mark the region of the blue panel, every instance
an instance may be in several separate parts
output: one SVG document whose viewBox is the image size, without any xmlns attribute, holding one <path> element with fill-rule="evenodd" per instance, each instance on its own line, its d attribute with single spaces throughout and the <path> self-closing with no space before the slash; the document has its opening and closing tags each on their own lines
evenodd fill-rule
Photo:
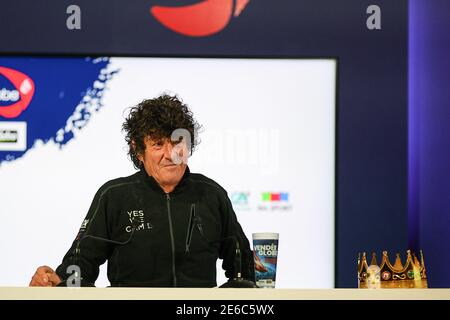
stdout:
<svg viewBox="0 0 450 320">
<path fill-rule="evenodd" d="M 450 2 L 446 0 L 411 0 L 410 5 L 410 19 L 409 26 L 410 40 L 409 63 L 409 119 L 410 123 L 409 134 L 410 143 L 409 152 L 410 167 L 409 172 L 409 235 L 411 246 L 424 250 L 425 263 L 428 269 L 429 287 L 450 287 L 450 276 L 448 269 L 450 262 L 450 104 L 450 92 L 449 88 L 450 78 Z"/>
<path fill-rule="evenodd" d="M 73 131 L 67 131 L 56 141 L 57 131 L 66 127 L 67 119 L 75 112 L 75 108 L 80 104 L 80 117 L 72 123 L 75 128 L 83 126 L 87 123 L 90 111 L 82 107 L 83 103 L 83 97 L 87 95 L 93 98 L 100 98 L 104 89 L 94 87 L 94 80 L 103 83 L 107 77 L 99 79 L 100 71 L 106 67 L 109 59 L 71 58 L 17 57 L 0 57 L 0 67 L 16 70 L 28 76 L 34 83 L 36 89 L 30 103 L 22 113 L 15 117 L 0 116 L 0 122 L 14 121 L 27 122 L 27 151 L 0 151 L 0 161 L 16 159 L 21 156 L 32 147 L 37 139 L 46 142 L 51 139 L 61 145 L 67 143 L 73 135 Z M 15 89 L 0 71 L 0 90 L 6 89 L 10 91 Z M 0 108 L 11 105 L 10 101 L 6 102 L 0 101 Z"/>
</svg>

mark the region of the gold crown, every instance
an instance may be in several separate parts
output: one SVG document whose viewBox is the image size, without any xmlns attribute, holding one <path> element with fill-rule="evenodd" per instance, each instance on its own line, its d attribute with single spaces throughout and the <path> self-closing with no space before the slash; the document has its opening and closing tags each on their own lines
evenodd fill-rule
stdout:
<svg viewBox="0 0 450 320">
<path fill-rule="evenodd" d="M 383 288 L 427 288 L 427 279 L 422 250 L 420 250 L 420 262 L 413 252 L 412 255 L 410 250 L 407 250 L 407 257 L 405 265 L 402 264 L 400 254 L 397 253 L 394 265 L 391 264 L 388 258 L 387 251 L 383 251 L 383 258 L 380 266 L 377 265 L 376 254 L 372 252 L 372 258 L 370 266 L 368 264 L 366 258 L 366 253 L 364 252 L 360 260 L 360 254 L 358 254 L 358 288 L 372 288 L 376 287 Z"/>
</svg>

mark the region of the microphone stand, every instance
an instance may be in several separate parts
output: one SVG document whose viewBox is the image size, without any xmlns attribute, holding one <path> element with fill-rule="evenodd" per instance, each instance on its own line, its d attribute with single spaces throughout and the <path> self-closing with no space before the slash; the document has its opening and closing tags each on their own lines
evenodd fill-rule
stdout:
<svg viewBox="0 0 450 320">
<path fill-rule="evenodd" d="M 242 262 L 241 251 L 239 246 L 239 242 L 237 240 L 235 241 L 236 247 L 235 256 L 237 260 L 237 269 L 236 276 L 232 279 L 230 279 L 225 283 L 218 288 L 259 288 L 255 283 L 249 280 L 242 278 Z"/>
<path fill-rule="evenodd" d="M 137 221 L 133 218 L 132 224 L 132 228 L 130 236 L 126 241 L 121 242 L 104 238 L 91 235 L 86 235 L 80 238 L 77 243 L 76 247 L 74 251 L 74 261 L 76 266 L 79 266 L 80 246 L 81 242 L 85 239 L 90 238 L 98 240 L 117 245 L 125 245 L 129 243 L 132 239 L 134 234 L 137 227 Z M 80 287 L 96 287 L 93 283 L 86 281 L 79 275 L 77 271 L 75 271 L 75 277 L 80 279 Z M 57 287 L 68 287 L 67 282 L 68 279 L 65 279 L 58 284 Z"/>
<path fill-rule="evenodd" d="M 239 242 L 235 236 L 231 235 L 232 236 L 225 237 L 219 240 L 218 241 L 223 241 L 233 239 L 235 244 L 235 268 L 237 271 L 235 276 L 233 279 L 229 279 L 226 283 L 222 284 L 219 288 L 259 288 L 253 281 L 247 280 L 242 277 L 242 260 L 240 247 Z M 196 223 L 200 233 L 201 237 L 208 243 L 213 243 L 217 241 L 210 241 L 206 237 L 203 232 L 201 220 L 200 216 L 197 216 L 195 212 L 195 204 L 191 208 L 191 221 L 195 221 L 192 223 Z M 190 243 L 186 245 L 186 252 L 188 252 Z M 190 231 L 193 227 L 193 224 L 189 229 Z"/>
</svg>

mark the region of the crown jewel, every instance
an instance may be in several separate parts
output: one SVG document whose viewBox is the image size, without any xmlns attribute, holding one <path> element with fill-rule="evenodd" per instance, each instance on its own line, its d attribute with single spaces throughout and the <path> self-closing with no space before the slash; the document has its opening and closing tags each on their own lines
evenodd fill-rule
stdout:
<svg viewBox="0 0 450 320">
<path fill-rule="evenodd" d="M 383 255 L 381 263 L 379 267 L 376 260 L 376 254 L 372 252 L 372 257 L 370 266 L 367 262 L 366 253 L 364 252 L 361 259 L 360 254 L 358 254 L 358 288 L 427 288 L 427 279 L 422 250 L 420 250 L 420 263 L 416 255 L 409 250 L 407 250 L 407 256 L 406 263 L 403 265 L 399 254 L 397 252 L 395 261 L 393 266 L 389 261 L 387 251 L 383 251 Z"/>
</svg>

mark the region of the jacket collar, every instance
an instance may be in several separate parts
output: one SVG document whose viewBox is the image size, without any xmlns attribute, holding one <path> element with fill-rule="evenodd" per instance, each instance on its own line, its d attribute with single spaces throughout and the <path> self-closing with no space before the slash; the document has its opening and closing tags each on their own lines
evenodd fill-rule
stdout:
<svg viewBox="0 0 450 320">
<path fill-rule="evenodd" d="M 161 194 L 166 194 L 165 192 L 158 183 L 155 179 L 146 172 L 145 168 L 141 168 L 140 173 L 140 175 L 144 183 L 148 186 L 153 190 Z M 180 192 L 185 186 L 187 182 L 190 172 L 189 167 L 187 166 L 183 175 L 180 181 L 173 191 L 168 194 L 176 194 Z"/>
</svg>

